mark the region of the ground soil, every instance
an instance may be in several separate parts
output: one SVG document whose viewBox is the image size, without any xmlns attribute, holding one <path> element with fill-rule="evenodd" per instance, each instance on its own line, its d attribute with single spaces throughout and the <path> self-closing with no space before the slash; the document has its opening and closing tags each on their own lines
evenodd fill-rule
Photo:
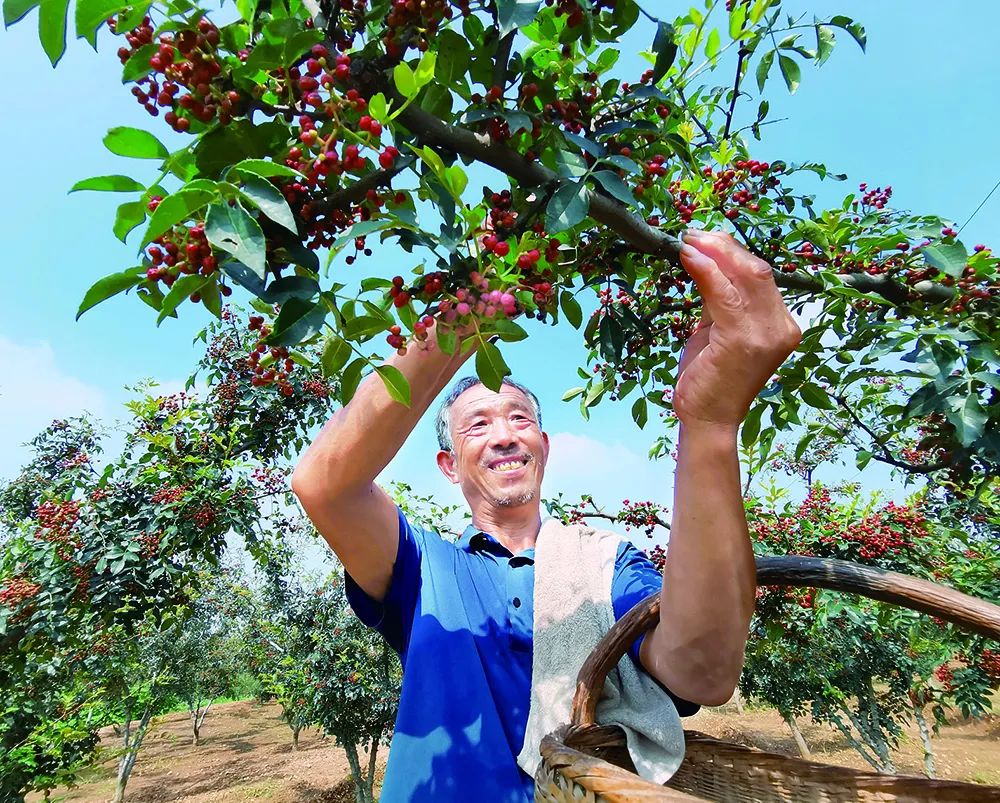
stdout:
<svg viewBox="0 0 1000 803">
<path fill-rule="evenodd" d="M 281 720 L 278 706 L 238 702 L 214 706 L 204 724 L 200 746 L 192 746 L 187 714 L 170 714 L 156 721 L 139 756 L 125 796 L 130 803 L 244 803 L 261 799 L 278 803 L 350 803 L 354 800 L 349 769 L 343 749 L 311 730 L 301 733 L 299 752 L 292 751 L 290 731 Z M 1000 785 L 1000 716 L 994 715 L 978 721 L 953 720 L 934 741 L 939 777 Z M 794 756 L 798 754 L 788 728 L 775 711 L 748 709 L 740 716 L 732 705 L 704 710 L 684 722 L 688 728 L 757 748 Z M 832 728 L 805 720 L 799 724 L 815 760 L 863 769 L 869 768 Z M 116 761 L 111 758 L 89 771 L 88 778 L 75 789 L 54 791 L 52 800 L 85 803 L 104 803 L 110 799 L 114 788 Z M 922 752 L 917 730 L 911 727 L 895 756 L 900 772 L 919 775 L 922 770 Z M 114 734 L 110 729 L 102 734 L 107 747 L 114 747 Z M 378 765 L 384 767 L 384 747 Z"/>
</svg>

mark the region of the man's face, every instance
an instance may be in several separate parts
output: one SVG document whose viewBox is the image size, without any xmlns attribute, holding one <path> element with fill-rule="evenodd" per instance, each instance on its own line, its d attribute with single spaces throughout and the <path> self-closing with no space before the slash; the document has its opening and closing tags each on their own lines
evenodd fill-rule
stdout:
<svg viewBox="0 0 1000 803">
<path fill-rule="evenodd" d="M 529 399 L 518 389 L 505 385 L 496 393 L 482 385 L 475 385 L 464 392 L 456 399 L 450 410 L 450 424 L 454 451 L 438 453 L 438 464 L 450 480 L 461 485 L 462 491 L 474 511 L 483 503 L 506 508 L 537 502 L 549 449 L 548 436 L 540 430 Z"/>
</svg>

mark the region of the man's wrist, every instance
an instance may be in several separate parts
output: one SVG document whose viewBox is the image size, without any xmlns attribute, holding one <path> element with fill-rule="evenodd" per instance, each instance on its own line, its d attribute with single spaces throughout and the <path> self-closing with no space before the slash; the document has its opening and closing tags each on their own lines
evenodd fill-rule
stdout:
<svg viewBox="0 0 1000 803">
<path fill-rule="evenodd" d="M 681 422 L 680 426 L 679 443 L 684 442 L 689 443 L 693 442 L 707 446 L 714 446 L 720 448 L 726 448 L 735 447 L 740 425 L 736 424 L 693 420 Z"/>
</svg>

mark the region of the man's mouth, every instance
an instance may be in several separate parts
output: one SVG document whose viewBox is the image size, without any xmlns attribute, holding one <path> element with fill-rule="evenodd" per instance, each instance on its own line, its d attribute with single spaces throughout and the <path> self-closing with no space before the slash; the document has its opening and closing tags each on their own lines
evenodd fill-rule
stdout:
<svg viewBox="0 0 1000 803">
<path fill-rule="evenodd" d="M 505 458 L 500 460 L 492 461 L 488 466 L 489 469 L 498 473 L 504 473 L 518 470 L 525 466 L 530 461 L 530 457 L 521 456 L 513 458 Z"/>
</svg>

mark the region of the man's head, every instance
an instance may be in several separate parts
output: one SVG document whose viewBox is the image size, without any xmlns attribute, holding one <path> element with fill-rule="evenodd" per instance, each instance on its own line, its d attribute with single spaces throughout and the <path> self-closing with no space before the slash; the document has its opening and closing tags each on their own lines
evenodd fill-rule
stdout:
<svg viewBox="0 0 1000 803">
<path fill-rule="evenodd" d="M 539 503 L 540 488 L 549 451 L 548 437 L 541 429 L 540 405 L 534 393 L 514 381 L 505 379 L 499 393 L 490 390 L 474 377 L 467 377 L 456 383 L 439 409 L 436 425 L 440 449 L 437 458 L 439 467 L 452 483 L 459 484 L 474 514 L 482 505 L 510 508 Z"/>
</svg>

